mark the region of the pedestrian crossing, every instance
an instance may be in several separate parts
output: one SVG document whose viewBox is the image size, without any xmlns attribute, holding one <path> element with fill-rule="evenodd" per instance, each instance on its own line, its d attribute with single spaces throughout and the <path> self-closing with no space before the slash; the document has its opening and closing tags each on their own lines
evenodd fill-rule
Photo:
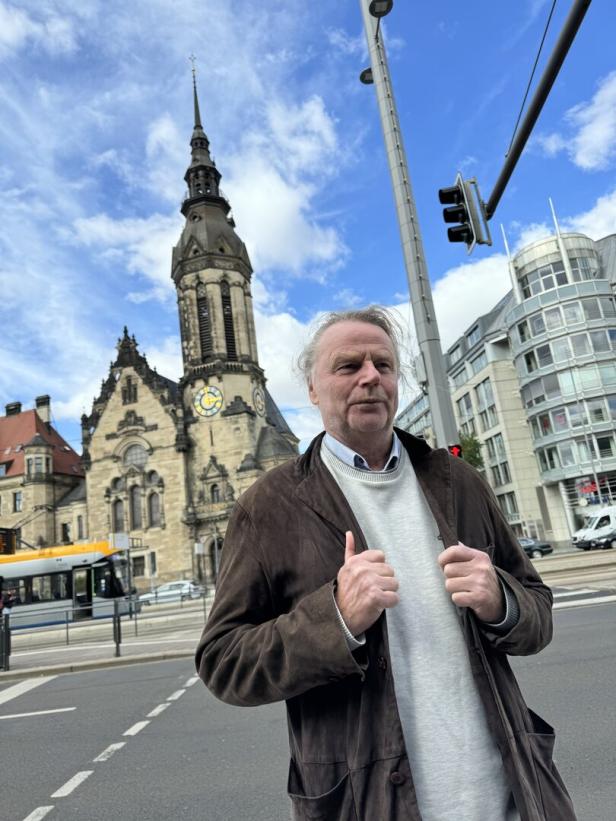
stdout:
<svg viewBox="0 0 616 821">
<path fill-rule="evenodd" d="M 616 602 L 616 587 L 612 588 L 594 588 L 588 587 L 578 588 L 555 586 L 552 590 L 554 601 L 553 609 L 555 610 L 611 603 Z"/>
</svg>

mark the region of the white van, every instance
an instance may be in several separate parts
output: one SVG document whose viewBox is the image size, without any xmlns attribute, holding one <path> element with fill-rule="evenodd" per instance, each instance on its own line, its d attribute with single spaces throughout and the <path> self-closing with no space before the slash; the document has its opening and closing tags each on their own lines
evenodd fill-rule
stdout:
<svg viewBox="0 0 616 821">
<path fill-rule="evenodd" d="M 584 523 L 584 527 L 575 532 L 572 538 L 573 546 L 581 549 L 588 550 L 591 548 L 591 542 L 601 539 L 616 530 L 616 505 L 601 508 L 593 512 Z"/>
</svg>

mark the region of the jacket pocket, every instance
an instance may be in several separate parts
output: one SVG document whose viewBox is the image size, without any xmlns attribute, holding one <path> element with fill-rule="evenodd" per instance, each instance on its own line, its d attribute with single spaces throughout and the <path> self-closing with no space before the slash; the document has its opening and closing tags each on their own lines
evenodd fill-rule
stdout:
<svg viewBox="0 0 616 821">
<path fill-rule="evenodd" d="M 533 728 L 527 733 L 541 801 L 546 821 L 551 821 L 557 817 L 560 821 L 575 821 L 575 813 L 569 795 L 552 759 L 555 741 L 554 729 L 541 717 L 529 709 L 529 714 Z"/>
<path fill-rule="evenodd" d="M 341 776 L 341 767 L 322 765 L 317 768 L 313 765 L 308 765 L 309 771 L 303 777 L 295 760 L 291 759 L 289 768 L 288 793 L 292 806 L 292 821 L 357 821 L 357 816 L 355 812 L 349 772 L 345 765 Z"/>
</svg>

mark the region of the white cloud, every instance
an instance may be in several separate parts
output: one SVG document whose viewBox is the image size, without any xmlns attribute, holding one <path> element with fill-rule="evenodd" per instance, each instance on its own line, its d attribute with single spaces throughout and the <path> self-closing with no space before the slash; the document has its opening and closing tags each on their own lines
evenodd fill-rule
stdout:
<svg viewBox="0 0 616 821">
<path fill-rule="evenodd" d="M 181 135 L 177 126 L 170 114 L 166 113 L 159 117 L 149 126 L 146 141 L 147 175 L 148 187 L 157 194 L 161 195 L 170 202 L 177 203 L 181 195 L 181 180 L 185 169 L 188 164 L 187 143 L 186 135 Z"/>
<path fill-rule="evenodd" d="M 233 157 L 229 166 L 230 174 L 225 185 L 231 199 L 239 231 L 247 246 L 255 269 L 261 271 L 273 269 L 322 278 L 329 269 L 336 268 L 346 259 L 347 249 L 337 230 L 331 226 L 321 226 L 315 217 L 312 204 L 317 189 L 309 183 L 291 183 L 258 152 Z"/>
<path fill-rule="evenodd" d="M 565 135 L 555 132 L 548 135 L 539 134 L 533 141 L 547 157 L 552 157 L 565 150 L 571 161 L 580 168 L 587 171 L 596 171 L 608 169 L 616 156 L 616 70 L 600 81 L 596 92 L 590 101 L 582 102 L 568 110 L 565 115 L 567 130 Z"/>
<path fill-rule="evenodd" d="M 591 209 L 569 218 L 562 222 L 565 230 L 578 231 L 587 235 L 596 240 L 616 232 L 616 190 L 615 190 L 599 198 Z"/>
<path fill-rule="evenodd" d="M 71 53 L 77 49 L 76 33 L 73 23 L 68 17 L 61 17 L 44 9 L 38 13 L 43 15 L 42 20 L 37 20 L 22 9 L 17 8 L 0 1 L 0 57 L 7 56 L 25 47 L 31 42 L 43 48 L 51 55 Z"/>
<path fill-rule="evenodd" d="M 350 35 L 342 29 L 329 29 L 326 33 L 327 40 L 332 47 L 338 50 L 345 55 L 367 58 L 367 49 L 365 37 L 361 34 L 354 37 Z"/>
<path fill-rule="evenodd" d="M 506 256 L 502 254 L 494 254 L 483 259 L 458 266 L 448 271 L 433 285 L 433 297 L 443 351 L 447 350 L 459 336 L 463 334 L 476 318 L 490 311 L 511 287 Z"/>
<path fill-rule="evenodd" d="M 173 297 L 173 289 L 170 277 L 171 249 L 177 242 L 181 232 L 182 225 L 181 216 L 167 216 L 156 214 L 144 219 L 114 219 L 105 214 L 100 214 L 94 217 L 76 219 L 73 224 L 74 232 L 74 241 L 79 244 L 99 249 L 99 257 L 102 261 L 111 259 L 115 268 L 122 264 L 130 273 L 142 275 L 150 284 L 152 288 L 129 293 L 129 298 L 137 304 L 151 298 L 165 301 Z"/>
</svg>

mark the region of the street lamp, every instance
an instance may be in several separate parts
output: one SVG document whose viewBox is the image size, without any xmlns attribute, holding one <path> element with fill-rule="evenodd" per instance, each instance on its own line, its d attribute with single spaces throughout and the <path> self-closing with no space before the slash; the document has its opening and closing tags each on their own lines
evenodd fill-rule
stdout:
<svg viewBox="0 0 616 821">
<path fill-rule="evenodd" d="M 394 0 L 360 0 L 371 65 L 371 75 L 362 72 L 362 82 L 369 84 L 368 75 L 374 82 L 392 183 L 417 339 L 420 355 L 420 367 L 426 375 L 426 390 L 431 410 L 437 445 L 443 447 L 457 443 L 458 435 L 445 368 L 416 207 L 411 186 L 405 151 L 392 88 L 384 45 L 379 34 L 380 19 L 391 11 Z"/>
</svg>

